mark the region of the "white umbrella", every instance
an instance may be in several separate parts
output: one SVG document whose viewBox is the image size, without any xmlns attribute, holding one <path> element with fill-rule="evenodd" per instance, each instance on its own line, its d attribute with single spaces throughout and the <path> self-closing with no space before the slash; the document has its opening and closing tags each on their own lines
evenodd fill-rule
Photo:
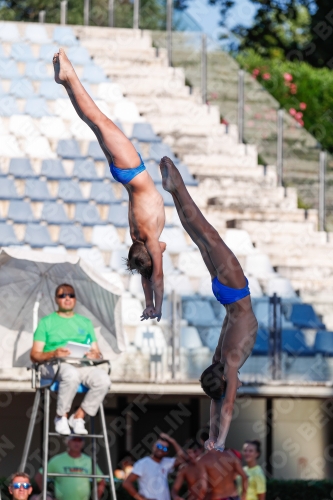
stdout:
<svg viewBox="0 0 333 500">
<path fill-rule="evenodd" d="M 111 358 L 125 349 L 126 343 L 122 329 L 121 310 L 121 291 L 105 279 L 83 260 L 76 256 L 57 254 L 49 254 L 41 252 L 7 248 L 0 250 L 0 368 L 22 367 L 30 364 L 29 355 L 33 339 L 33 333 L 39 318 L 49 314 L 55 310 L 56 306 L 54 299 L 56 287 L 62 283 L 68 283 L 74 286 L 77 299 L 76 312 L 89 318 L 93 322 L 100 348 L 105 358 Z"/>
</svg>

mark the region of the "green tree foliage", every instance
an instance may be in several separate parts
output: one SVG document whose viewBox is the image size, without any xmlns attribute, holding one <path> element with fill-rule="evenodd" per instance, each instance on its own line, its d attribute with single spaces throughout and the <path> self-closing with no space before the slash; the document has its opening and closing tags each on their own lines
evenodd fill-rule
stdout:
<svg viewBox="0 0 333 500">
<path fill-rule="evenodd" d="M 6 20 L 34 22 L 38 21 L 38 17 L 39 11 L 46 10 L 46 22 L 53 23 L 60 23 L 60 2 L 54 2 L 54 0 L 2 0 L 0 3 L 0 19 Z M 140 0 L 140 27 L 143 29 L 165 29 L 166 18 L 165 5 L 158 0 Z M 133 26 L 133 3 L 129 0 L 115 0 L 115 9 L 114 13 L 115 23 L 117 27 L 129 28 Z M 99 26 L 107 26 L 108 22 L 108 0 L 91 0 L 90 9 L 90 25 Z M 68 24 L 83 24 L 83 0 L 68 0 L 68 13 L 67 20 Z M 179 1 L 184 6 L 184 0 Z"/>
<path fill-rule="evenodd" d="M 333 72 L 327 68 L 315 68 L 304 62 L 282 61 L 278 59 L 263 57 L 253 50 L 240 54 L 237 58 L 242 67 L 251 73 L 277 100 L 298 123 L 309 131 L 325 149 L 333 153 Z"/>
<path fill-rule="evenodd" d="M 307 48 L 308 55 L 307 56 L 308 61 L 313 65 L 319 67 L 327 66 L 331 69 L 333 69 L 333 4 L 332 0 L 316 0 L 316 6 L 317 8 L 311 17 L 311 22 L 310 26 L 311 32 L 311 43 Z"/>
</svg>

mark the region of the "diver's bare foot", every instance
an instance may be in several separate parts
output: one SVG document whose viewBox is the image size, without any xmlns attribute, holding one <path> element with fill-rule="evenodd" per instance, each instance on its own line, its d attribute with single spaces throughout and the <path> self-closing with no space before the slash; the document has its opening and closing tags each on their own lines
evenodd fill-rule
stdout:
<svg viewBox="0 0 333 500">
<path fill-rule="evenodd" d="M 59 48 L 59 53 L 54 54 L 53 61 L 54 70 L 56 83 L 65 85 L 69 80 L 70 74 L 75 71 L 66 54 L 63 49 Z"/>
<path fill-rule="evenodd" d="M 180 174 L 178 170 L 175 166 L 171 159 L 165 156 L 161 159 L 160 163 L 160 167 L 162 178 L 162 183 L 163 187 L 166 191 L 171 192 L 176 191 L 177 187 L 183 182 Z"/>
</svg>

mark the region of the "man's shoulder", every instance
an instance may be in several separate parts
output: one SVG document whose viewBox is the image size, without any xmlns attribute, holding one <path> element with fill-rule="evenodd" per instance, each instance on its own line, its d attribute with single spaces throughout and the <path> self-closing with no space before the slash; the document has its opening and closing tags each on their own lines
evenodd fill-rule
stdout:
<svg viewBox="0 0 333 500">
<path fill-rule="evenodd" d="M 66 460 L 68 456 L 67 452 L 63 452 L 63 453 L 58 454 L 52 457 L 49 461 L 49 463 L 52 463 L 52 465 L 57 465 L 58 463 L 62 463 Z"/>
<path fill-rule="evenodd" d="M 52 320 L 53 320 L 58 317 L 57 313 L 55 311 L 50 314 L 42 317 L 39 321 L 39 323 L 49 322 L 47 321 Z"/>
<path fill-rule="evenodd" d="M 80 314 L 76 313 L 75 313 L 73 317 L 73 318 L 79 322 L 87 323 L 92 324 L 91 320 L 88 318 Z"/>
</svg>

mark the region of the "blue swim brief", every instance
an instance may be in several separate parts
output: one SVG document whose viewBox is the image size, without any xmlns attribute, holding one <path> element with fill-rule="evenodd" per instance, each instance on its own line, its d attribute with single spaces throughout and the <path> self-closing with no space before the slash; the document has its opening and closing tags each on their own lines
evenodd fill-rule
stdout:
<svg viewBox="0 0 333 500">
<path fill-rule="evenodd" d="M 241 289 L 237 289 L 226 286 L 219 282 L 218 278 L 216 276 L 212 282 L 212 290 L 214 295 L 219 302 L 224 305 L 230 304 L 236 302 L 249 295 L 250 295 L 247 277 L 246 280 L 246 286 Z"/>
<path fill-rule="evenodd" d="M 121 169 L 116 167 L 113 162 L 110 165 L 110 171 L 114 179 L 118 182 L 124 184 L 128 184 L 132 179 L 145 170 L 146 170 L 146 168 L 139 153 L 138 154 L 141 163 L 138 167 L 129 169 Z"/>
</svg>

